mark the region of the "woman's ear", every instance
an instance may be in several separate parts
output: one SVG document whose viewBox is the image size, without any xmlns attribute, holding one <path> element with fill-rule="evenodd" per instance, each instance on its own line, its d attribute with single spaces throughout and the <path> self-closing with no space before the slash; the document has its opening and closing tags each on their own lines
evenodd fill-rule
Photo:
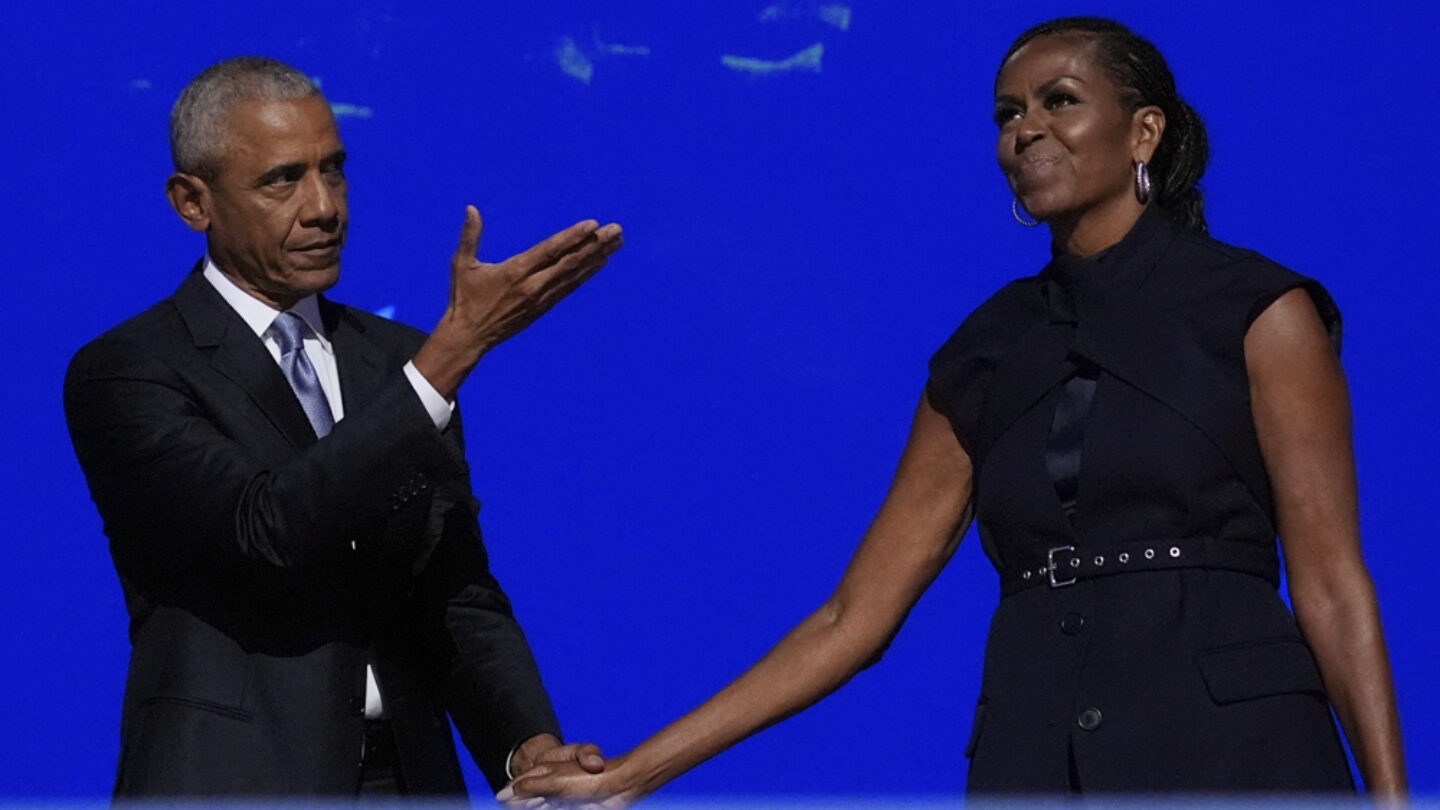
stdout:
<svg viewBox="0 0 1440 810">
<path fill-rule="evenodd" d="M 1166 119 L 1163 111 L 1159 106 L 1149 105 L 1136 110 L 1133 116 L 1133 132 L 1132 161 L 1149 163 L 1158 147 L 1166 127 Z"/>
</svg>

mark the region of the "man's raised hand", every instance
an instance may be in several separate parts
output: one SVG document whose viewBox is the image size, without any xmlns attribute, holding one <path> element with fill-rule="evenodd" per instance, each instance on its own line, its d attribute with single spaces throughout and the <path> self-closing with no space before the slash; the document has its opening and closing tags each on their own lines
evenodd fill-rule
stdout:
<svg viewBox="0 0 1440 810">
<path fill-rule="evenodd" d="M 521 331 L 604 266 L 609 257 L 622 246 L 621 227 L 614 223 L 602 227 L 593 220 L 583 221 L 557 233 L 529 249 L 500 263 L 483 263 L 477 256 L 484 224 L 476 207 L 468 205 L 459 243 L 451 263 L 450 304 L 434 332 L 414 358 L 415 367 L 445 399 L 453 400 L 462 382 L 485 352 Z"/>
</svg>

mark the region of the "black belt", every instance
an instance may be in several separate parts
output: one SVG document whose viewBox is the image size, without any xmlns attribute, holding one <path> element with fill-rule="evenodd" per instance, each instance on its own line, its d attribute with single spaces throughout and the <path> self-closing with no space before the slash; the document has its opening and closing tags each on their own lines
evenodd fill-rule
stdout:
<svg viewBox="0 0 1440 810">
<path fill-rule="evenodd" d="M 1279 580 L 1279 559 L 1272 546 L 1264 546 L 1254 543 L 1203 538 L 1134 543 L 1093 551 L 1067 545 L 1022 553 L 1016 564 L 1001 570 L 1001 597 L 1039 585 L 1055 588 L 1070 585 L 1078 581 L 1131 572 L 1186 568 L 1205 568 L 1235 571 L 1262 577 L 1278 588 Z"/>
</svg>

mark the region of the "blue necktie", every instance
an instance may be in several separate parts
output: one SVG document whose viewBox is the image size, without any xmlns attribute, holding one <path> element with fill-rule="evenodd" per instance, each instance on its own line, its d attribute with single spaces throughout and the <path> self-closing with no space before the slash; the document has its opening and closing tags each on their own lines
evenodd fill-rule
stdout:
<svg viewBox="0 0 1440 810">
<path fill-rule="evenodd" d="M 292 311 L 286 311 L 277 316 L 268 331 L 279 345 L 281 354 L 280 362 L 281 370 L 294 391 L 317 436 L 324 437 L 330 432 L 334 424 L 333 414 L 314 368 L 304 349 L 303 342 L 306 325 L 303 319 Z"/>
</svg>

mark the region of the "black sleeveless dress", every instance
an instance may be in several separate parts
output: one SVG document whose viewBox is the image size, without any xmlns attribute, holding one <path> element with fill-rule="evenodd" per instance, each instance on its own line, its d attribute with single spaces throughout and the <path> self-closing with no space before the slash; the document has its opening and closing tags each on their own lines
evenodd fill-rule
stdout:
<svg viewBox="0 0 1440 810">
<path fill-rule="evenodd" d="M 1152 208 L 1121 243 L 1087 260 L 1058 255 L 1040 274 L 1010 283 L 975 311 L 932 358 L 928 398 L 946 416 L 976 469 L 974 495 L 981 543 L 1001 576 L 1001 598 L 990 628 L 982 690 L 968 747 L 970 791 L 1353 791 L 1355 788 L 1312 654 L 1277 591 L 1279 576 L 1274 502 L 1253 426 L 1243 343 L 1249 325 L 1275 298 L 1296 287 L 1308 289 L 1339 351 L 1340 315 L 1322 286 L 1261 257 L 1180 228 Z"/>
</svg>

